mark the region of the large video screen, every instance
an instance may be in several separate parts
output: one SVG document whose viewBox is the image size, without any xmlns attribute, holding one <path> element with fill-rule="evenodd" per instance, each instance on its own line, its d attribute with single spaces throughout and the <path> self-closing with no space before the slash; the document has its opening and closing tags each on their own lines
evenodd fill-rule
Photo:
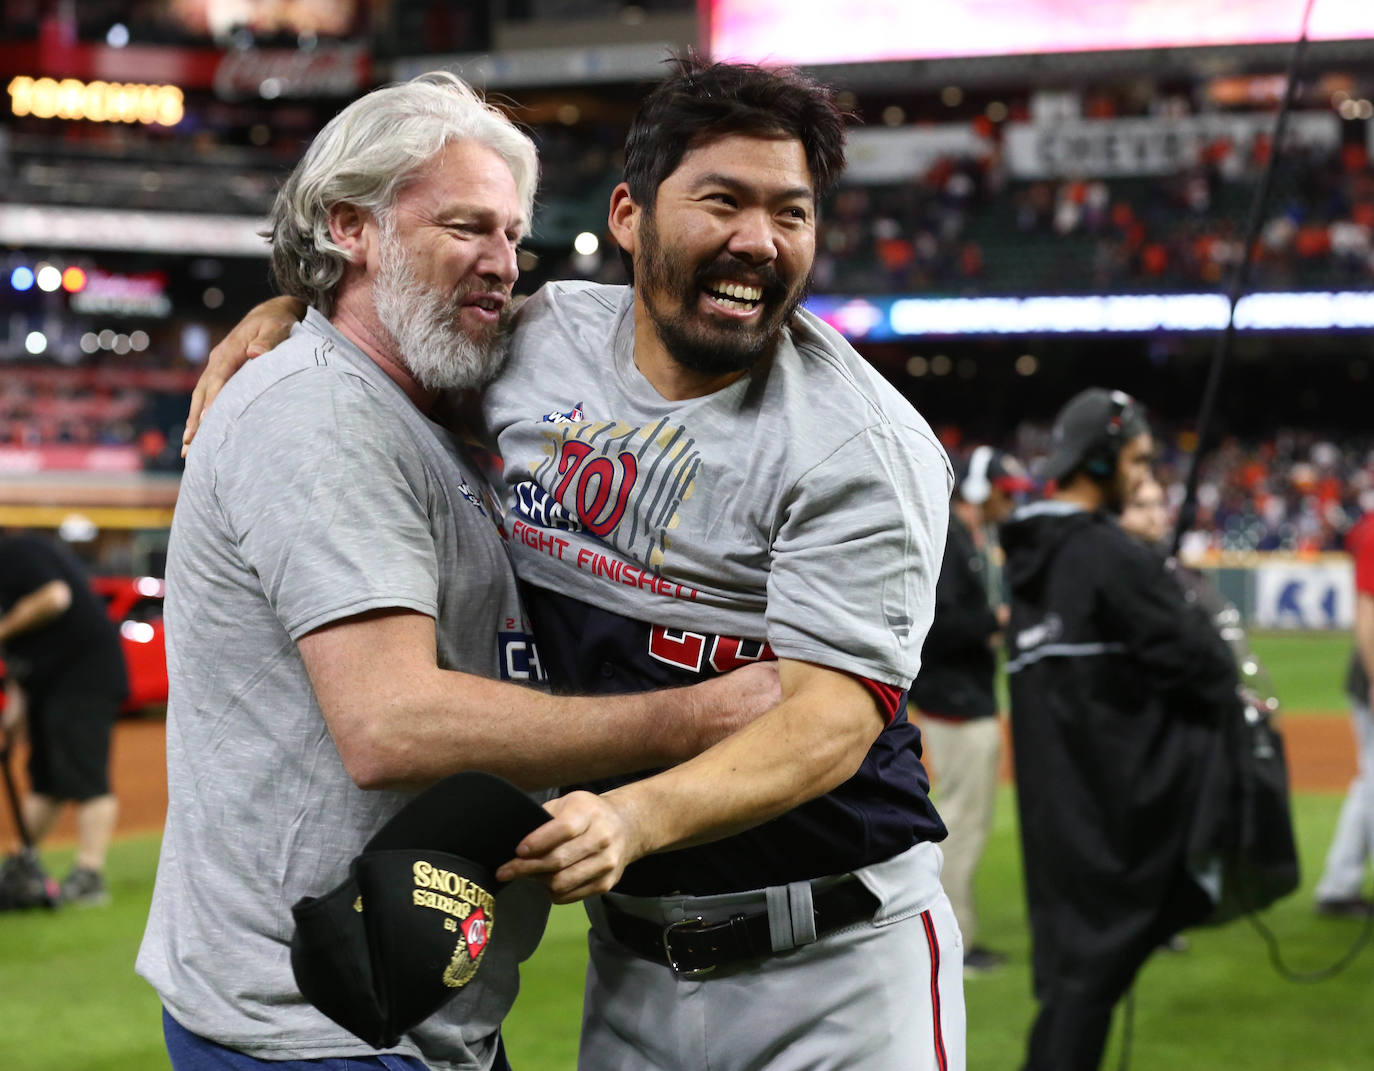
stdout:
<svg viewBox="0 0 1374 1071">
<path fill-rule="evenodd" d="M 1268 43 L 1292 41 L 1298 37 L 1306 0 L 1211 0 L 1200 6 L 1197 0 L 867 0 L 841 8 L 832 0 L 710 0 L 709 49 L 714 59 L 771 64 L 811 64 Z M 1309 24 L 1310 40 L 1348 40 L 1374 37 L 1374 0 L 1315 0 Z"/>
<path fill-rule="evenodd" d="M 155 0 L 140 6 L 143 16 L 174 25 L 193 35 L 221 37 L 237 27 L 243 27 L 260 34 L 313 34 L 324 37 L 343 37 L 354 31 L 359 14 L 359 0 Z"/>
</svg>

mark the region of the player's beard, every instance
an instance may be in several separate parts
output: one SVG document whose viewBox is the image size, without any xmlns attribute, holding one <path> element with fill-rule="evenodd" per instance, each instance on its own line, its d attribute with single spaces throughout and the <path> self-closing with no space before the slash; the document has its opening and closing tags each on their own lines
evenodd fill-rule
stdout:
<svg viewBox="0 0 1374 1071">
<path fill-rule="evenodd" d="M 683 251 L 664 247 L 652 213 L 641 218 L 638 235 L 641 255 L 635 262 L 635 286 L 668 353 L 679 365 L 696 372 L 717 376 L 747 370 L 775 351 L 783 330 L 806 295 L 810 280 L 807 276 L 791 285 L 772 264 L 749 268 L 727 253 L 694 268 Z M 745 324 L 707 319 L 698 308 L 704 283 L 711 280 L 740 280 L 743 275 L 762 288 L 762 313 L 756 322 Z"/>
<path fill-rule="evenodd" d="M 448 296 L 420 282 L 388 216 L 383 218 L 379 227 L 378 270 L 371 290 L 378 319 L 394 340 L 400 359 L 421 387 L 431 391 L 476 389 L 491 381 L 503 365 L 509 346 L 509 304 L 504 308 L 499 324 L 474 335 L 461 328 L 461 307 L 472 293 L 492 289 L 480 283 L 463 287 Z"/>
</svg>

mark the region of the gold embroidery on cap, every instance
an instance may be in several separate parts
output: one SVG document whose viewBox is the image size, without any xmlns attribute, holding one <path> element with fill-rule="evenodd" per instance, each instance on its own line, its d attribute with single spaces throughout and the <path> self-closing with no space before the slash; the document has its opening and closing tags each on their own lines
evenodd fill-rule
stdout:
<svg viewBox="0 0 1374 1071">
<path fill-rule="evenodd" d="M 494 896 L 475 881 L 422 860 L 417 860 L 413 865 L 414 886 L 411 900 L 414 906 L 440 911 L 451 917 L 444 920 L 444 928 L 451 931 L 456 928 L 461 933 L 451 959 L 442 976 L 443 983 L 450 988 L 461 988 L 474 976 L 491 936 L 494 925 Z"/>
</svg>

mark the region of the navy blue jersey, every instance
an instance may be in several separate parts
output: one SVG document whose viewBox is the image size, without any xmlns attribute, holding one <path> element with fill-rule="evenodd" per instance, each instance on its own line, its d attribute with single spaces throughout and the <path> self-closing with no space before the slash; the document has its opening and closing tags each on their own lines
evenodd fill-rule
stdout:
<svg viewBox="0 0 1374 1071">
<path fill-rule="evenodd" d="M 647 856 L 629 866 L 616 890 L 630 895 L 655 896 L 677 893 L 701 895 L 747 890 L 845 872 L 895 856 L 921 841 L 942 841 L 947 831 L 928 798 L 929 778 L 922 764 L 919 731 L 906 717 L 904 695 L 902 709 L 877 739 L 857 773 L 833 791 L 768 822 L 721 841 Z M 774 657 L 764 643 L 656 627 L 542 588 L 526 585 L 523 592 L 549 679 L 557 690 L 580 693 L 628 693 L 689 684 L 748 662 Z M 601 792 L 657 771 L 647 770 L 639 774 L 574 787 Z"/>
</svg>

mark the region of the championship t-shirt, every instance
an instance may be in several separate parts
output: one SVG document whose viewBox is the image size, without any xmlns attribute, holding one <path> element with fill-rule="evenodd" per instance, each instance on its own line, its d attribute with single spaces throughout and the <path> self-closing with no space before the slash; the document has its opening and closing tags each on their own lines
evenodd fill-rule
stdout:
<svg viewBox="0 0 1374 1071">
<path fill-rule="evenodd" d="M 392 380 L 314 309 L 284 344 L 241 370 L 217 398 L 190 452 L 173 522 L 168 555 L 166 615 L 170 692 L 167 721 L 168 812 L 151 911 L 137 966 L 175 1019 L 192 1032 L 265 1060 L 373 1054 L 372 1048 L 335 1024 L 302 998 L 291 970 L 292 905 L 303 896 L 320 896 L 342 881 L 363 845 L 410 797 L 402 792 L 358 789 L 342 764 L 295 642 L 314 629 L 372 610 L 408 609 L 434 618 L 439 667 L 531 684 L 540 676 L 509 560 L 482 480 L 448 433 L 421 414 Z M 533 883 L 516 881 L 497 894 L 492 940 L 476 976 L 451 1002 L 404 1037 L 397 1048 L 445 1070 L 488 1067 L 497 1029 L 517 994 L 517 964 L 532 952 L 543 930 L 549 900 Z"/>
<path fill-rule="evenodd" d="M 840 670 L 902 693 L 915 676 L 932 616 L 952 479 L 948 461 L 925 420 L 832 329 L 807 313 L 798 313 L 773 357 L 729 386 L 705 397 L 669 402 L 658 393 L 633 364 L 633 293 L 629 288 L 560 282 L 543 287 L 521 310 L 509 364 L 484 398 L 484 417 L 504 466 L 505 528 L 551 681 L 558 687 L 612 692 L 681 683 L 761 658 L 786 657 Z M 640 894 L 728 891 L 847 871 L 945 835 L 928 797 L 917 732 L 900 709 L 854 777 L 831 793 L 751 831 L 704 847 L 653 855 L 628 868 L 620 890 Z"/>
</svg>

